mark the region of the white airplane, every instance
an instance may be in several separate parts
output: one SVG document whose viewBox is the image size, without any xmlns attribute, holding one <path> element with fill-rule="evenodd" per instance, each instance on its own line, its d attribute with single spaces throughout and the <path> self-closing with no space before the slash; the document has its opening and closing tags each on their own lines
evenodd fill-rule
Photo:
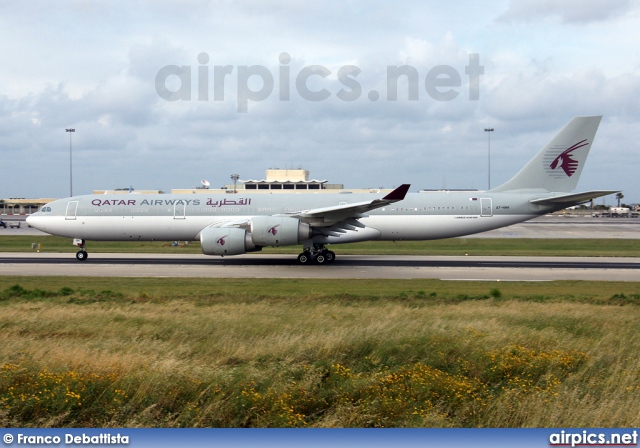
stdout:
<svg viewBox="0 0 640 448">
<path fill-rule="evenodd" d="M 507 226 L 616 192 L 602 190 L 573 193 L 602 117 L 575 117 L 532 159 L 509 181 L 489 191 L 445 191 L 426 193 L 407 193 L 410 185 L 404 184 L 383 197 L 372 198 L 372 194 L 277 194 L 145 195 L 83 195 L 52 201 L 27 218 L 28 225 L 51 234 L 71 238 L 80 249 L 76 255 L 78 260 L 87 260 L 86 241 L 200 241 L 203 253 L 209 255 L 234 255 L 257 251 L 267 246 L 303 245 L 303 250 L 297 258 L 300 263 L 325 263 L 334 261 L 336 254 L 325 245 L 376 240 L 427 240 L 464 236 Z"/>
</svg>

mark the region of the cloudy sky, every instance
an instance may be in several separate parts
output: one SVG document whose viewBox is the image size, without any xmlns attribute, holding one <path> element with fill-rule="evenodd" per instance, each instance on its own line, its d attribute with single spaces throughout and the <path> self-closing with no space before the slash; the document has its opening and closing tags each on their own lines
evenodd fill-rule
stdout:
<svg viewBox="0 0 640 448">
<path fill-rule="evenodd" d="M 69 195 L 69 128 L 73 128 L 73 191 L 75 195 L 108 188 L 164 189 L 194 187 L 207 178 L 215 188 L 230 182 L 230 175 L 237 172 L 242 179 L 263 178 L 267 168 L 307 168 L 313 177 L 352 187 L 391 187 L 410 182 L 413 188 L 487 188 L 487 136 L 484 127 L 494 127 L 491 140 L 493 187 L 513 176 L 572 116 L 604 115 L 578 189 L 622 189 L 627 202 L 640 202 L 640 126 L 640 7 L 637 0 L 512 0 L 481 2 L 403 1 L 202 0 L 118 2 L 75 0 L 71 1 L 0 2 L 0 179 L 0 197 L 63 197 Z M 406 65 L 414 77 L 399 76 L 395 101 L 387 71 Z"/>
</svg>

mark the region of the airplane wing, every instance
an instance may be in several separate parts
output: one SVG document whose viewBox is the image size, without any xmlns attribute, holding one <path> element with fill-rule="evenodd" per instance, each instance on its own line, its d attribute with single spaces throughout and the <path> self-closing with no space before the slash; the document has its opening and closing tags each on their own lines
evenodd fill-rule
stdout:
<svg viewBox="0 0 640 448">
<path fill-rule="evenodd" d="M 283 214 L 278 214 L 273 216 L 284 216 L 296 218 L 316 229 L 319 233 L 330 236 L 338 236 L 348 230 L 353 230 L 366 227 L 357 220 L 364 217 L 366 212 L 403 200 L 410 187 L 410 184 L 403 184 L 382 198 L 373 200 L 305 210 Z M 222 220 L 212 223 L 207 227 L 237 227 L 250 229 L 251 223 L 251 218 L 244 218 L 237 220 Z"/>
<path fill-rule="evenodd" d="M 548 205 L 571 204 L 573 205 L 583 203 L 595 198 L 616 193 L 619 191 L 599 190 L 570 194 L 565 194 L 533 199 L 528 202 L 535 204 Z"/>
<path fill-rule="evenodd" d="M 334 206 L 312 209 L 296 212 L 286 214 L 286 216 L 295 217 L 315 228 L 318 231 L 326 235 L 336 236 L 349 230 L 353 230 L 366 227 L 357 220 L 360 218 L 366 217 L 365 213 L 372 210 L 403 200 L 410 187 L 410 184 L 403 184 L 395 189 L 384 197 L 380 199 L 355 203 L 350 203 Z"/>
</svg>

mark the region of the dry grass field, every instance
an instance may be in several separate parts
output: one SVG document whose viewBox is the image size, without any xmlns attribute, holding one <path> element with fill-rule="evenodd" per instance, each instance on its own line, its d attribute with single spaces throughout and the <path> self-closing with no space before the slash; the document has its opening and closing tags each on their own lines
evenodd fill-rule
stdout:
<svg viewBox="0 0 640 448">
<path fill-rule="evenodd" d="M 0 276 L 0 426 L 111 427 L 523 427 L 640 426 L 640 284 L 581 282 L 520 283 L 444 282 L 433 280 L 330 281 L 299 280 L 10 278 Z"/>
</svg>

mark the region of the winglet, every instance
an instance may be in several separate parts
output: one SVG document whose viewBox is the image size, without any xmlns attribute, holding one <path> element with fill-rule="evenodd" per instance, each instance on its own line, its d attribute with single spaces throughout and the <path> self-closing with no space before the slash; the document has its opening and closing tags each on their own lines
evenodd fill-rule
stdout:
<svg viewBox="0 0 640 448">
<path fill-rule="evenodd" d="M 403 200 L 410 187 L 410 184 L 402 184 L 402 185 L 398 187 L 383 198 L 381 199 L 385 200 L 394 201 L 398 201 Z"/>
</svg>

